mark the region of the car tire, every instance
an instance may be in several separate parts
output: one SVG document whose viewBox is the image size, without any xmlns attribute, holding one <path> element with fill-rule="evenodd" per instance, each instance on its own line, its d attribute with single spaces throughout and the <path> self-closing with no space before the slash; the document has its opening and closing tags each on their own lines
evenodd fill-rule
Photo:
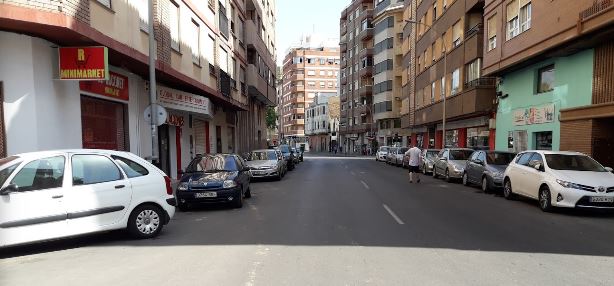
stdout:
<svg viewBox="0 0 614 286">
<path fill-rule="evenodd" d="M 423 169 L 422 170 L 424 175 L 427 175 L 428 173 L 427 166 L 425 165 L 423 165 Z"/>
<path fill-rule="evenodd" d="M 283 177 L 283 176 L 280 172 L 276 178 L 274 178 L 278 181 L 281 181 Z"/>
<path fill-rule="evenodd" d="M 490 189 L 488 183 L 488 179 L 485 175 L 482 179 L 481 188 L 484 193 L 488 194 L 490 191 Z"/>
<path fill-rule="evenodd" d="M 248 188 L 244 195 L 244 198 L 250 198 L 252 197 L 251 193 L 251 189 L 249 186 Z"/>
<path fill-rule="evenodd" d="M 236 208 L 242 208 L 243 206 L 244 194 L 239 194 L 236 199 L 237 200 L 233 201 L 233 207 Z"/>
<path fill-rule="evenodd" d="M 464 172 L 462 178 L 462 184 L 465 186 L 469 186 L 468 176 L 466 172 Z"/>
<path fill-rule="evenodd" d="M 437 178 L 438 178 L 437 172 L 435 167 L 433 167 L 432 173 L 432 177 L 436 179 Z"/>
<path fill-rule="evenodd" d="M 189 206 L 187 204 L 183 203 L 178 203 L 177 208 L 179 211 L 183 212 L 187 212 L 189 210 Z"/>
<path fill-rule="evenodd" d="M 551 201 L 551 194 L 549 188 L 544 186 L 545 187 L 540 188 L 539 193 L 539 206 L 542 211 L 546 212 L 550 212 L 554 209 L 553 208 Z"/>
<path fill-rule="evenodd" d="M 127 230 L 132 237 L 139 239 L 146 239 L 158 236 L 162 229 L 164 224 L 165 216 L 164 211 L 158 206 L 151 204 L 145 204 L 134 209 L 130 215 L 128 221 Z"/>
<path fill-rule="evenodd" d="M 512 187 L 511 182 L 509 179 L 505 179 L 504 184 L 503 194 L 505 199 L 510 200 L 514 199 L 514 195 Z"/>
<path fill-rule="evenodd" d="M 451 182 L 451 179 L 449 175 L 449 169 L 446 169 L 445 174 L 445 181 L 447 182 Z"/>
</svg>

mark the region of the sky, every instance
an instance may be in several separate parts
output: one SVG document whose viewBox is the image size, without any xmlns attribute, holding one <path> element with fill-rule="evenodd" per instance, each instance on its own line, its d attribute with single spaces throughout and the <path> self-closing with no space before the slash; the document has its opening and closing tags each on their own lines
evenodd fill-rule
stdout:
<svg viewBox="0 0 614 286">
<path fill-rule="evenodd" d="M 309 34 L 314 32 L 325 39 L 330 38 L 339 38 L 339 20 L 343 9 L 350 4 L 351 0 L 277 0 L 277 20 L 276 24 L 277 42 L 278 64 L 281 64 L 288 48 L 292 44 L 298 42 L 303 34 Z"/>
</svg>

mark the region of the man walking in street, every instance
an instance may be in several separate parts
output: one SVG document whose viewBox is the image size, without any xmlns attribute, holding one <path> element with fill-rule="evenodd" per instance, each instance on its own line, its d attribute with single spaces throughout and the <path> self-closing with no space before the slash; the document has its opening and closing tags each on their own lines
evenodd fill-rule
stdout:
<svg viewBox="0 0 614 286">
<path fill-rule="evenodd" d="M 414 179 L 413 177 L 416 176 L 416 183 L 420 182 L 419 172 L 420 173 L 419 167 L 421 162 L 421 151 L 416 145 L 408 150 L 406 154 L 409 155 L 409 161 L 408 163 L 409 167 L 409 171 L 410 183 L 413 183 Z"/>
</svg>

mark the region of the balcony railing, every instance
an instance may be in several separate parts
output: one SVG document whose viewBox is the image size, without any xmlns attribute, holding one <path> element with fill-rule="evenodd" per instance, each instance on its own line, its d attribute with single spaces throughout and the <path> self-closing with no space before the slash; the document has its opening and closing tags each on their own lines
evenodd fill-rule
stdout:
<svg viewBox="0 0 614 286">
<path fill-rule="evenodd" d="M 614 0 L 596 0 L 590 8 L 584 10 L 579 13 L 580 20 L 584 20 L 607 9 L 614 4 Z"/>
<path fill-rule="evenodd" d="M 464 85 L 465 88 L 490 88 L 495 87 L 496 82 L 496 78 L 492 77 L 482 77 L 471 81 L 466 82 Z"/>
<path fill-rule="evenodd" d="M 469 37 L 482 31 L 483 31 L 483 23 L 479 23 L 475 25 L 472 28 L 468 29 L 465 33 L 465 38 L 469 38 Z"/>
</svg>

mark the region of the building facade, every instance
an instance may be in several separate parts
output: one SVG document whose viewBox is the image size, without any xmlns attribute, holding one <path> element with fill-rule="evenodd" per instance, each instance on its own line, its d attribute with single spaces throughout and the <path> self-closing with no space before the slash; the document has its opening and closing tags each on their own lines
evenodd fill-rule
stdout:
<svg viewBox="0 0 614 286">
<path fill-rule="evenodd" d="M 512 150 L 519 151 L 529 149 L 564 150 L 579 151 L 593 156 L 604 165 L 614 164 L 610 149 L 614 144 L 614 138 L 608 130 L 614 123 L 614 71 L 614 42 L 610 36 L 614 30 L 614 3 L 610 1 L 562 1 L 556 2 L 520 0 L 496 1 L 486 1 L 484 19 L 488 36 L 484 38 L 484 74 L 499 77 L 496 146 L 497 150 Z"/>
<path fill-rule="evenodd" d="M 280 102 L 280 121 L 281 139 L 297 147 L 305 146 L 305 150 L 309 150 L 309 144 L 305 135 L 305 110 L 314 99 L 318 93 L 337 93 L 338 85 L 337 79 L 339 72 L 339 48 L 334 46 L 326 46 L 312 38 L 306 37 L 300 46 L 289 49 L 283 64 L 283 80 Z"/>
<path fill-rule="evenodd" d="M 154 0 L 154 31 L 149 31 L 149 10 L 145 1 L 90 0 L 86 1 L 52 1 L 51 5 L 39 5 L 31 1 L 14 0 L 0 2 L 0 72 L 1 156 L 33 151 L 68 148 L 91 148 L 123 150 L 151 159 L 152 149 L 152 131 L 142 115 L 150 103 L 148 78 L 149 33 L 154 33 L 156 41 L 156 102 L 168 111 L 168 119 L 156 129 L 159 157 L 156 164 L 174 179 L 196 154 L 246 151 L 249 146 L 259 146 L 258 136 L 242 136 L 249 125 L 244 125 L 240 118 L 250 117 L 252 122 L 264 121 L 264 113 L 254 112 L 255 106 L 274 104 L 275 82 L 267 80 L 266 71 L 274 68 L 274 38 L 262 32 L 258 39 L 247 37 L 250 19 L 267 19 L 251 29 L 258 31 L 265 29 L 274 35 L 274 0 L 263 10 L 260 2 L 222 1 L 188 1 Z M 106 47 L 110 73 L 107 81 L 59 80 L 58 59 L 59 47 Z M 266 46 L 255 62 L 248 57 L 250 45 Z M 249 73 L 248 68 L 259 61 L 259 78 Z M 266 102 L 259 94 L 265 94 L 273 102 Z"/>
<path fill-rule="evenodd" d="M 310 150 L 316 152 L 329 152 L 334 150 L 337 146 L 337 137 L 339 118 L 339 98 L 336 93 L 318 93 L 315 97 L 312 103 L 310 103 L 306 110 L 305 129 L 305 133 L 308 139 Z"/>
<path fill-rule="evenodd" d="M 340 39 L 341 57 L 340 90 L 340 146 L 347 152 L 359 152 L 367 146 L 372 145 L 377 131 L 377 126 L 373 124 L 373 90 L 374 86 L 373 79 L 374 31 L 373 25 L 374 9 L 374 3 L 370 0 L 354 0 L 342 11 L 340 19 Z"/>
<path fill-rule="evenodd" d="M 478 149 L 494 149 L 495 79 L 482 77 L 483 39 L 483 30 L 484 2 L 469 0 L 418 0 L 416 10 L 417 18 L 414 26 L 416 30 L 416 72 L 414 98 L 415 112 L 413 116 L 412 139 L 421 143 L 424 148 L 463 147 Z M 445 129 L 443 124 L 445 115 Z"/>
<path fill-rule="evenodd" d="M 415 48 L 416 30 L 414 24 L 410 20 L 416 20 L 416 0 L 405 0 L 403 15 L 404 25 L 402 33 L 402 68 L 401 85 L 402 85 L 400 114 L 401 120 L 401 127 L 403 131 L 402 146 L 423 146 L 423 141 L 418 142 L 414 132 L 413 141 L 412 139 L 412 128 L 414 125 L 415 103 L 415 95 L 414 91 L 415 79 L 415 56 L 416 58 Z"/>
</svg>

